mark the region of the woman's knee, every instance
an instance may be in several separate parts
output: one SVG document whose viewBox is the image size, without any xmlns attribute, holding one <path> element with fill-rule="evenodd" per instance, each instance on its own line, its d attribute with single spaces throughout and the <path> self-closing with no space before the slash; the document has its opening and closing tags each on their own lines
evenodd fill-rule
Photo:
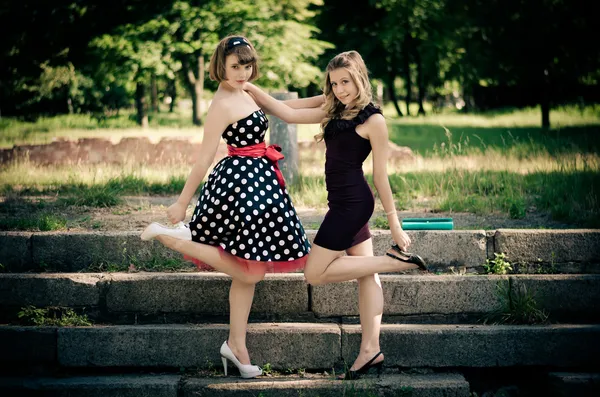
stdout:
<svg viewBox="0 0 600 397">
<path fill-rule="evenodd" d="M 318 285 L 323 284 L 323 281 L 321 275 L 317 273 L 311 272 L 304 272 L 305 280 L 308 284 L 314 285 Z"/>
<path fill-rule="evenodd" d="M 243 271 L 241 276 L 235 278 L 240 281 L 247 284 L 256 284 L 264 279 L 266 274 L 266 268 L 259 268 L 255 266 L 250 268 L 245 271 Z"/>
</svg>

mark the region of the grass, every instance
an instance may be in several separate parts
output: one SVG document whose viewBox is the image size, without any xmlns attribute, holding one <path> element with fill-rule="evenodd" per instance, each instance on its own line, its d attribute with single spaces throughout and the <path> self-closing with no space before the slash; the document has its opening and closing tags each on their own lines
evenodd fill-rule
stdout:
<svg viewBox="0 0 600 397">
<path fill-rule="evenodd" d="M 549 137 L 540 127 L 540 108 L 506 109 L 478 114 L 465 114 L 450 112 L 435 114 L 429 112 L 427 116 L 398 118 L 392 105 L 388 102 L 383 110 L 388 120 L 391 140 L 398 144 L 408 146 L 423 155 L 432 150 L 435 144 L 440 145 L 445 141 L 445 127 L 452 132 L 455 142 L 467 139 L 471 146 L 486 145 L 501 145 L 512 142 L 513 137 L 526 144 L 532 136 L 534 141 L 545 140 Z M 48 143 L 57 138 L 75 139 L 92 137 L 109 139 L 115 143 L 123 137 L 145 136 L 155 143 L 165 137 L 177 137 L 184 136 L 199 142 L 202 139 L 203 127 L 192 126 L 190 109 L 181 109 L 171 113 L 164 111 L 157 113 L 149 113 L 149 127 L 146 131 L 136 126 L 134 110 L 124 110 L 118 115 L 108 117 L 86 114 L 62 115 L 51 117 L 42 117 L 33 122 L 4 117 L 0 119 L 0 148 L 7 148 L 17 144 L 37 144 Z M 551 138 L 568 136 L 585 130 L 597 131 L 600 124 L 600 105 L 583 107 L 575 106 L 566 106 L 553 109 L 550 115 L 552 126 Z M 319 125 L 298 125 L 297 132 L 298 140 L 311 141 L 319 132 Z M 584 148 L 587 142 L 574 139 Z"/>
<path fill-rule="evenodd" d="M 68 326 L 92 326 L 91 322 L 85 314 L 77 314 L 73 309 L 61 307 L 54 307 L 38 308 L 34 306 L 28 306 L 22 308 L 18 315 L 18 317 L 24 325 L 47 326 L 57 326 L 61 327 Z"/>
<path fill-rule="evenodd" d="M 501 213 L 515 219 L 526 218 L 529 212 L 542 211 L 550 213 L 555 220 L 586 227 L 600 227 L 600 133 L 600 105 L 585 108 L 567 107 L 554 110 L 551 117 L 561 128 L 545 131 L 537 127 L 538 109 L 503 111 L 479 115 L 435 114 L 425 117 L 389 119 L 390 139 L 397 144 L 407 144 L 419 154 L 413 161 L 389 162 L 390 183 L 398 209 L 416 209 L 424 206 L 438 212 L 469 212 L 479 214 Z M 143 164 L 55 166 L 42 167 L 24 161 L 0 168 L 0 193 L 6 196 L 51 195 L 58 198 L 57 203 L 65 206 L 110 207 L 118 204 L 123 195 L 177 195 L 182 189 L 190 169 L 188 164 L 162 165 L 148 167 Z M 87 132 L 102 137 L 112 128 L 98 128 L 100 124 L 114 126 L 107 120 L 92 121 L 89 116 L 73 115 L 38 121 L 30 124 L 2 118 L 2 139 L 15 135 L 28 140 L 36 133 L 57 136 L 88 128 Z M 327 201 L 323 172 L 324 150 L 301 151 L 299 168 L 301 172 L 298 182 L 287 187 L 297 207 L 325 208 Z M 161 113 L 154 119 L 156 126 L 167 126 L 156 131 L 168 134 L 180 114 L 170 115 Z M 299 139 L 310 139 L 319 126 L 299 126 Z M 35 228 L 35 219 L 23 219 L 10 228 Z M 367 159 L 363 168 L 372 185 L 372 160 Z M 134 128 L 114 131 L 121 136 L 142 131 Z M 194 133 L 198 136 L 202 130 L 195 128 Z"/>
<path fill-rule="evenodd" d="M 483 324 L 542 324 L 547 322 L 550 314 L 539 308 L 537 302 L 533 293 L 524 286 L 517 288 L 510 287 L 499 284 L 497 292 L 502 300 L 502 308 L 490 313 L 484 317 Z"/>
<path fill-rule="evenodd" d="M 177 272 L 195 269 L 195 266 L 190 262 L 177 258 L 167 258 L 155 256 L 141 261 L 134 256 L 125 255 L 127 258 L 120 263 L 104 262 L 100 261 L 91 265 L 87 269 L 88 272 L 135 272 L 141 271 L 148 272 Z"/>
<path fill-rule="evenodd" d="M 393 172 L 389 177 L 397 208 L 407 210 L 419 208 L 424 205 L 436 212 L 469 212 L 477 214 L 502 213 L 513 219 L 523 219 L 530 211 L 544 211 L 550 213 L 555 220 L 584 227 L 600 227 L 600 164 L 596 159 L 589 161 L 555 164 L 547 170 L 530 171 L 478 170 L 451 168 L 439 171 L 429 171 Z M 162 169 L 156 168 L 150 173 L 134 171 L 130 174 L 125 174 L 123 168 L 103 168 L 102 176 L 92 167 L 60 180 L 60 176 L 72 172 L 68 167 L 44 168 L 32 169 L 26 166 L 16 166 L 0 171 L 0 178 L 5 181 L 0 187 L 5 195 L 53 195 L 58 196 L 58 203 L 63 205 L 97 207 L 109 207 L 119 203 L 122 195 L 157 194 L 177 195 L 185 183 L 185 173 L 166 167 Z M 324 176 L 301 176 L 299 183 L 287 187 L 296 207 L 326 208 L 327 198 Z M 372 185 L 372 175 L 367 173 L 367 178 Z"/>
</svg>

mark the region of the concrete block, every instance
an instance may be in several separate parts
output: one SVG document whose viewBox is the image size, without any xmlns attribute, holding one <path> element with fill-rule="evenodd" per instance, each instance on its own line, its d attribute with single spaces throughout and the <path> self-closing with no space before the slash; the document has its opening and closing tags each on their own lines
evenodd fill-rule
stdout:
<svg viewBox="0 0 600 397">
<path fill-rule="evenodd" d="M 100 293 L 97 283 L 104 279 L 103 274 L 76 273 L 34 274 L 29 273 L 25 274 L 0 274 L 0 303 L 4 308 L 11 307 L 19 308 L 29 305 L 40 307 L 56 306 L 67 307 L 90 307 L 99 305 Z"/>
<path fill-rule="evenodd" d="M 31 247 L 31 238 L 34 233 L 26 232 L 0 232 L 0 271 L 5 272 L 23 272 L 32 270 L 33 266 Z"/>
<path fill-rule="evenodd" d="M 451 266 L 456 267 L 476 268 L 481 266 L 485 261 L 487 257 L 487 243 L 485 230 L 474 230 L 472 231 L 406 231 L 411 239 L 412 243 L 409 251 L 419 254 L 426 262 L 434 268 L 446 269 Z M 384 255 L 387 250 L 392 246 L 393 240 L 389 231 L 373 231 L 373 246 L 375 255 Z"/>
<path fill-rule="evenodd" d="M 58 359 L 61 365 L 69 367 L 200 367 L 209 368 L 221 366 L 219 350 L 221 345 L 228 337 L 228 325 L 205 325 L 120 326 L 102 327 L 63 328 L 58 330 Z M 340 330 L 337 325 L 280 323 L 278 324 L 250 324 L 248 330 L 247 345 L 253 362 L 260 366 L 269 363 L 275 368 L 331 368 L 340 355 Z"/>
<path fill-rule="evenodd" d="M 429 275 L 423 276 L 401 275 L 381 275 L 381 279 L 384 296 L 384 315 L 429 315 L 470 314 L 481 315 L 502 308 L 502 300 L 498 292 L 499 286 L 508 289 L 508 276 L 467 276 L 447 275 L 441 276 Z M 312 307 L 315 314 L 321 317 L 340 316 L 358 316 L 358 284 L 355 280 L 351 282 L 329 284 L 312 287 Z"/>
<path fill-rule="evenodd" d="M 109 312 L 173 313 L 191 313 L 224 314 L 229 313 L 229 291 L 232 278 L 222 273 L 202 273 L 155 274 L 149 273 L 125 274 L 126 273 L 112 274 L 107 289 L 107 307 Z M 264 281 L 257 284 L 252 310 L 252 314 L 265 314 L 304 313 L 308 311 L 308 288 L 302 274 L 268 274 Z"/>
<path fill-rule="evenodd" d="M 597 340 L 600 336 L 600 325 L 510 325 L 398 325 L 384 324 L 381 328 L 381 347 L 385 355 L 386 365 L 406 367 L 498 367 L 521 366 L 582 367 L 596 365 L 600 349 Z M 360 344 L 360 327 L 353 325 L 342 325 L 342 354 L 346 362 L 351 362 L 357 354 Z"/>
<path fill-rule="evenodd" d="M 511 277 L 511 290 L 520 293 L 530 293 L 534 298 L 539 308 L 548 312 L 552 319 L 566 321 L 580 321 L 584 320 L 592 322 L 600 319 L 600 275 L 519 275 Z"/>
<path fill-rule="evenodd" d="M 104 397 L 108 396 L 115 397 L 177 397 L 178 387 L 181 377 L 176 375 L 110 375 L 108 376 L 89 376 L 58 378 L 0 378 L 0 389 L 4 397 L 40 396 L 49 397 Z"/>
<path fill-rule="evenodd" d="M 12 369 L 16 366 L 20 366 L 51 365 L 56 363 L 57 343 L 56 328 L 50 327 L 28 327 L 0 326 L 0 361 L 0 366 Z"/>
<path fill-rule="evenodd" d="M 498 229 L 495 235 L 495 246 L 496 252 L 502 252 L 506 253 L 510 262 L 549 263 L 579 262 L 584 263 L 600 263 L 600 230 L 590 229 L 558 230 L 528 230 Z"/>
<path fill-rule="evenodd" d="M 183 387 L 183 397 L 219 397 L 254 396 L 259 395 L 265 397 L 332 397 L 362 395 L 374 395 L 384 397 L 395 397 L 404 395 L 409 392 L 411 397 L 469 397 L 469 385 L 461 375 L 453 374 L 432 374 L 430 375 L 387 375 L 379 379 L 363 379 L 351 382 L 342 382 L 335 380 L 322 378 L 308 379 L 291 379 L 279 378 L 247 380 L 217 379 L 189 379 Z"/>
</svg>

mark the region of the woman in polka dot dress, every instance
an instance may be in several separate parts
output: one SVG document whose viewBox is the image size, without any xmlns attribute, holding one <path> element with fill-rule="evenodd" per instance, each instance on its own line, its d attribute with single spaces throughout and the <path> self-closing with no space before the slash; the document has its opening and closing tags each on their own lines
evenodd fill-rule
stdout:
<svg viewBox="0 0 600 397">
<path fill-rule="evenodd" d="M 174 224 L 183 221 L 187 206 L 212 163 L 221 137 L 227 142 L 229 155 L 214 167 L 202 189 L 189 225 L 169 228 L 154 222 L 140 235 L 143 240 L 157 239 L 166 246 L 184 254 L 202 269 L 212 268 L 232 276 L 230 295 L 230 330 L 228 340 L 223 343 L 220 350 L 226 375 L 228 359 L 235 364 L 244 378 L 256 377 L 262 373 L 260 367 L 251 364 L 246 345 L 246 329 L 256 283 L 263 279 L 266 272 L 287 272 L 303 268 L 310 250 L 310 245 L 285 187 L 285 183 L 276 162 L 283 157 L 278 147 L 265 145 L 264 138 L 268 125 L 267 117 L 249 94 L 242 90 L 243 84 L 256 78 L 258 74 L 257 55 L 251 43 L 243 36 L 229 36 L 220 42 L 210 61 L 210 77 L 220 83 L 207 114 L 201 151 L 178 200 L 167 209 L 167 217 Z M 322 97 L 287 101 L 293 108 L 314 107 L 322 102 Z"/>
</svg>

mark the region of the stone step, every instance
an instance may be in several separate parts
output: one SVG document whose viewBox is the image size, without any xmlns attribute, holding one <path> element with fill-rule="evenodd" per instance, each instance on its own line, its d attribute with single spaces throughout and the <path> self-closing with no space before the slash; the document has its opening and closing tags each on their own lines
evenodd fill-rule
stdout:
<svg viewBox="0 0 600 397">
<path fill-rule="evenodd" d="M 3 397 L 39 396 L 50 397 L 60 396 L 79 397 L 194 397 L 245 396 L 282 397 L 324 397 L 353 396 L 360 397 L 375 396 L 448 397 L 469 397 L 469 385 L 461 374 L 441 374 L 421 375 L 385 375 L 380 378 L 369 378 L 348 382 L 333 380 L 331 376 L 315 376 L 305 379 L 297 377 L 282 378 L 261 376 L 257 379 L 245 380 L 228 377 L 192 378 L 175 375 L 132 375 L 90 376 L 67 378 L 0 378 L 0 391 Z"/>
<path fill-rule="evenodd" d="M 0 321 L 16 321 L 18 312 L 25 306 L 48 307 L 54 306 L 81 309 L 96 323 L 157 323 L 204 322 L 223 321 L 229 310 L 228 296 L 231 279 L 223 273 L 82 273 L 0 274 Z M 512 276 L 406 275 L 381 275 L 385 301 L 384 312 L 386 322 L 421 323 L 461 323 L 478 322 L 490 314 L 502 310 L 508 302 L 510 293 L 532 296 L 539 309 L 547 312 L 553 321 L 595 323 L 600 321 L 600 275 L 516 275 Z M 307 285 L 302 274 L 270 274 L 257 285 L 251 316 L 252 321 L 339 321 L 340 317 L 350 318 L 358 316 L 358 285 L 356 281 L 316 286 Z"/>
<path fill-rule="evenodd" d="M 572 396 L 583 397 L 596 397 L 600 396 L 600 373 L 578 373 L 556 372 L 549 374 L 552 397 L 568 397 Z"/>
<path fill-rule="evenodd" d="M 218 368 L 220 364 L 219 348 L 228 335 L 228 324 L 195 325 L 166 325 L 69 327 L 61 328 L 0 326 L 0 366 L 6 371 L 16 371 L 34 367 L 57 368 Z M 382 324 L 381 345 L 387 367 L 429 367 L 433 368 L 543 366 L 555 369 L 592 367 L 598 364 L 597 358 L 600 354 L 600 325 L 439 325 Z M 359 325 L 314 324 L 306 323 L 259 323 L 249 325 L 247 345 L 254 363 L 261 365 L 268 363 L 275 369 L 321 369 L 330 370 L 343 362 L 351 362 L 359 349 L 361 333 Z"/>
<path fill-rule="evenodd" d="M 0 394 L 4 397 L 66 397 L 137 397 L 141 396 L 150 397 L 178 397 L 179 384 L 182 376 L 172 375 L 114 375 L 112 376 L 88 376 L 59 378 L 37 377 L 20 378 L 0 377 Z"/>
<path fill-rule="evenodd" d="M 450 272 L 451 268 L 469 272 L 481 272 L 486 259 L 494 259 L 494 253 L 506 253 L 510 262 L 529 272 L 540 270 L 564 273 L 600 273 L 600 230 L 592 229 L 552 230 L 523 230 L 501 229 L 496 231 L 472 230 L 432 231 L 408 231 L 412 241 L 411 251 L 418 253 L 437 271 Z M 0 232 L 0 261 L 5 272 L 46 271 L 72 272 L 83 271 L 100 265 L 137 263 L 168 259 L 181 259 L 181 255 L 166 248 L 157 242 L 145 242 L 140 240 L 138 231 L 126 232 L 82 232 L 76 233 L 54 232 Z M 392 243 L 390 231 L 373 230 L 373 247 L 376 255 L 383 255 Z M 306 232 L 310 240 L 314 239 L 316 231 L 310 230 Z M 192 265 L 188 263 L 186 268 L 193 269 Z"/>
</svg>

